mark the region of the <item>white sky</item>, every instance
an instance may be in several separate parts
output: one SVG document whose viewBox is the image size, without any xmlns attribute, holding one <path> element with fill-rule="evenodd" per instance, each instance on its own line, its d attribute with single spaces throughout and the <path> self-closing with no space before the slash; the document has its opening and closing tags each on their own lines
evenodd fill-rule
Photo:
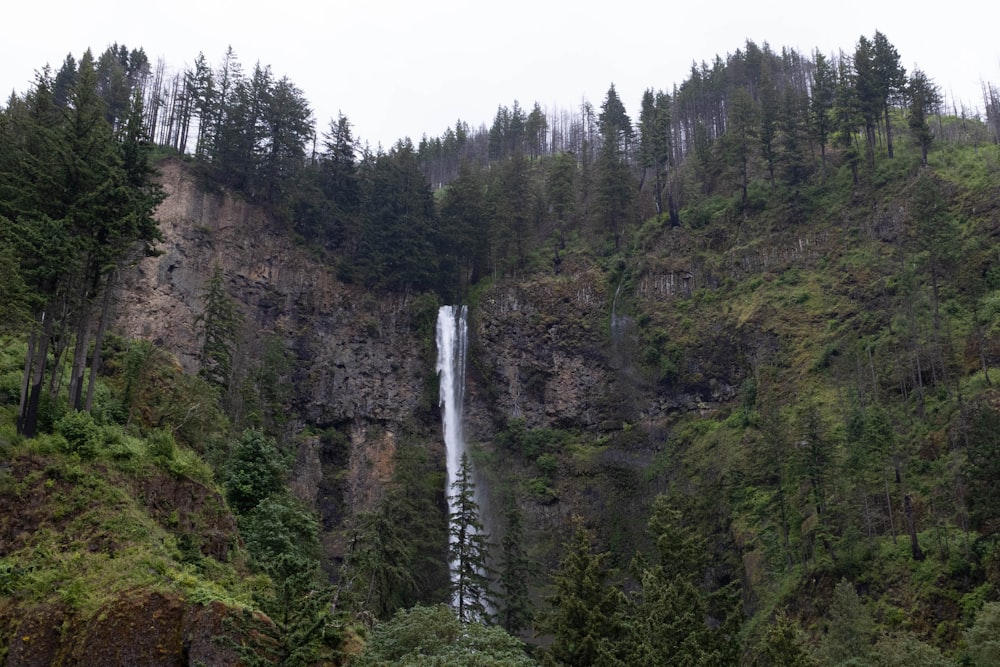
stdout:
<svg viewBox="0 0 1000 667">
<path fill-rule="evenodd" d="M 188 0 L 148 3 L 143 0 L 15 0 L 4 10 L 5 28 L 0 39 L 0 101 L 29 87 L 36 71 L 48 62 L 56 71 L 68 52 L 78 58 L 88 46 L 98 53 L 114 42 L 145 50 L 154 65 L 161 56 L 173 72 L 192 64 L 199 51 L 216 67 L 230 44 L 247 72 L 258 60 L 279 76 L 286 75 L 304 92 L 322 132 L 340 110 L 352 121 L 356 139 L 388 148 L 400 137 L 438 136 L 459 118 L 475 127 L 490 124 L 499 104 L 511 106 L 515 99 L 528 111 L 536 100 L 543 108 L 576 110 L 584 97 L 598 107 L 613 82 L 633 121 L 646 88 L 669 90 L 685 79 L 693 61 L 707 61 L 742 48 L 747 38 L 778 51 L 785 45 L 808 55 L 815 47 L 827 54 L 853 50 L 859 36 L 882 31 L 898 51 L 908 72 L 918 65 L 952 98 L 971 108 L 981 108 L 981 81 L 1000 83 L 999 7 L 994 0 L 967 0 L 956 5 L 908 0 L 836 0 L 830 4 L 797 0 L 613 0 L 601 3 L 584 0 L 501 0 L 488 3 L 454 0 L 286 0 L 266 3 Z"/>
</svg>

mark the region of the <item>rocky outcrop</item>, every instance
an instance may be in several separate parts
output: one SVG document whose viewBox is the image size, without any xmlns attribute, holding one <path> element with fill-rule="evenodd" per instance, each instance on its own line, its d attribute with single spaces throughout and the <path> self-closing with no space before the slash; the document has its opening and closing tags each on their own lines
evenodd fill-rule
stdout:
<svg viewBox="0 0 1000 667">
<path fill-rule="evenodd" d="M 47 667 L 51 665 L 63 665 L 67 667 L 131 667 L 138 665 L 153 667 L 176 667 L 180 665 L 239 665 L 239 655 L 231 648 L 254 638 L 242 634 L 238 628 L 245 624 L 240 613 L 216 602 L 205 605 L 190 603 L 174 595 L 150 591 L 135 591 L 108 602 L 92 618 L 85 621 L 63 606 L 49 604 L 18 610 L 19 618 L 11 620 L 5 666 L 10 667 Z M 256 622 L 265 623 L 265 619 L 259 617 Z M 5 614 L 0 609 L 0 623 Z"/>
<path fill-rule="evenodd" d="M 393 456 L 404 433 L 409 442 L 414 433 L 443 462 L 443 446 L 438 435 L 432 331 L 427 328 L 428 312 L 437 308 L 433 300 L 409 295 L 376 295 L 338 281 L 334 272 L 258 209 L 230 192 L 207 193 L 182 161 L 167 161 L 160 169 L 168 197 L 157 212 L 164 238 L 159 256 L 144 259 L 123 276 L 117 330 L 126 336 L 146 338 L 171 351 L 188 372 L 197 370 L 199 346 L 198 317 L 203 286 L 218 265 L 247 323 L 241 354 L 248 359 L 259 353 L 265 336 L 278 341 L 293 365 L 285 379 L 291 385 L 289 438 L 300 446 L 291 483 L 295 494 L 319 508 L 327 534 L 323 539 L 330 559 L 340 552 L 333 534 L 353 513 L 374 507 L 393 471 Z M 580 454 L 588 463 L 570 467 L 585 480 L 596 469 L 619 470 L 608 486 L 639 475 L 663 445 L 663 433 L 678 412 L 705 411 L 735 396 L 737 344 L 723 331 L 705 331 L 701 345 L 685 359 L 688 383 L 666 387 L 638 363 L 639 328 L 628 318 L 614 313 L 619 288 L 609 287 L 606 271 L 588 259 L 569 256 L 561 262 L 558 273 L 501 280 L 481 293 L 470 314 L 471 355 L 466 393 L 466 438 L 490 450 L 510 418 L 522 419 L 526 428 L 562 428 L 608 444 Z M 671 265 L 644 272 L 642 280 L 629 290 L 646 308 L 668 307 L 669 300 L 691 295 L 692 281 L 703 287 L 713 279 L 706 270 Z M 610 486 L 598 488 L 587 482 L 570 491 L 547 490 L 539 497 L 534 517 L 555 526 L 583 504 L 602 504 Z M 502 461 L 501 467 L 534 475 L 524 461 Z M 306 425 L 322 436 L 297 434 Z M 557 509 L 551 505 L 557 497 L 567 501 Z"/>
<path fill-rule="evenodd" d="M 145 258 L 123 274 L 115 328 L 126 336 L 147 339 L 175 354 L 186 372 L 196 372 L 201 341 L 198 323 L 204 286 L 216 266 L 220 267 L 246 322 L 244 353 L 251 353 L 264 334 L 278 336 L 295 361 L 296 409 L 310 423 L 333 424 L 357 418 L 386 421 L 403 421 L 414 413 L 427 370 L 412 328 L 412 300 L 404 296 L 380 300 L 337 281 L 332 270 L 299 246 L 260 209 L 231 193 L 208 193 L 181 161 L 167 161 L 160 167 L 161 179 L 168 196 L 156 213 L 163 236 L 159 256 Z"/>
<path fill-rule="evenodd" d="M 246 368 L 261 356 L 265 339 L 278 342 L 292 365 L 281 379 L 290 389 L 284 409 L 289 417 L 287 442 L 296 442 L 299 449 L 291 483 L 294 493 L 319 509 L 326 527 L 335 529 L 348 514 L 373 507 L 391 474 L 396 435 L 405 423 L 412 430 L 415 415 L 427 407 L 426 390 L 433 373 L 432 343 L 416 329 L 421 302 L 405 294 L 381 298 L 337 281 L 334 271 L 299 245 L 261 209 L 230 192 L 208 192 L 181 160 L 162 163 L 159 176 L 168 196 L 156 212 L 163 236 L 158 256 L 143 258 L 122 274 L 114 330 L 127 337 L 147 339 L 175 355 L 186 372 L 197 372 L 200 346 L 199 317 L 205 283 L 218 265 L 225 277 L 227 289 L 242 314 L 245 327 L 233 367 Z M 305 424 L 318 429 L 335 429 L 338 438 L 299 437 Z M 330 557 L 337 555 L 337 540 L 325 539 Z M 174 495 L 171 489 L 148 489 L 155 497 Z M 202 544 L 213 553 L 225 549 L 225 544 Z"/>
</svg>

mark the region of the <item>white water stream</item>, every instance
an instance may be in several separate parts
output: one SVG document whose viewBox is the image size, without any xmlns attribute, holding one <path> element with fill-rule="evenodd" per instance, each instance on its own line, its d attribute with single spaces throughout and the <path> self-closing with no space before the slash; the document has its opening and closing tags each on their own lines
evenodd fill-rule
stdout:
<svg viewBox="0 0 1000 667">
<path fill-rule="evenodd" d="M 439 311 L 437 323 L 437 371 L 439 375 L 440 391 L 440 404 L 442 408 L 442 422 L 446 452 L 448 495 L 451 496 L 451 485 L 456 479 L 460 467 L 462 454 L 466 452 L 466 446 L 463 435 L 462 423 L 467 335 L 467 306 L 442 306 Z M 453 509 L 449 498 L 449 513 Z"/>
<path fill-rule="evenodd" d="M 452 497 L 452 485 L 458 477 L 462 457 L 466 450 L 466 444 L 464 440 L 462 418 L 464 391 L 467 336 L 467 306 L 442 306 L 439 310 L 436 329 L 437 355 L 437 369 L 440 387 L 440 404 L 442 408 L 442 423 L 446 452 L 447 484 L 446 491 L 449 515 L 449 543 L 455 539 L 451 534 L 451 517 L 456 513 Z M 453 583 L 455 579 L 455 563 L 448 563 Z"/>
</svg>

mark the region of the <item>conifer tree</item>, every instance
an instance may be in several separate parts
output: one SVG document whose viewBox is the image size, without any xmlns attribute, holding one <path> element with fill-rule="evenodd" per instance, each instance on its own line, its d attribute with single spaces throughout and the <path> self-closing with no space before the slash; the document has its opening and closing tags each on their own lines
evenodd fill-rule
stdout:
<svg viewBox="0 0 1000 667">
<path fill-rule="evenodd" d="M 883 117 L 886 139 L 887 154 L 890 159 L 894 157 L 894 152 L 890 109 L 903 95 L 906 89 L 907 80 L 905 70 L 902 66 L 900 57 L 896 49 L 880 31 L 876 31 L 872 43 L 873 68 L 876 79 L 876 87 L 880 109 Z"/>
<path fill-rule="evenodd" d="M 596 164 L 598 177 L 597 198 L 600 219 L 606 231 L 611 233 L 617 250 L 631 213 L 634 194 L 634 184 L 627 160 L 634 132 L 623 105 L 612 84 L 597 119 L 602 141 Z"/>
<path fill-rule="evenodd" d="M 523 517 L 519 508 L 516 504 L 510 507 L 505 514 L 507 529 L 500 543 L 501 549 L 498 566 L 497 584 L 499 589 L 496 596 L 496 617 L 499 624 L 508 632 L 515 635 L 531 626 L 534 614 L 529 594 L 528 584 L 533 575 L 534 569 L 524 549 Z"/>
<path fill-rule="evenodd" d="M 826 149 L 830 136 L 833 131 L 833 121 L 831 113 L 834 106 L 836 91 L 836 71 L 826 57 L 817 50 L 814 57 L 815 67 L 813 77 L 810 101 L 810 124 L 812 135 L 819 144 L 821 159 L 821 177 L 825 182 L 826 158 Z"/>
<path fill-rule="evenodd" d="M 921 161 L 923 165 L 927 165 L 927 154 L 933 138 L 933 134 L 927 121 L 928 116 L 936 111 L 941 102 L 941 98 L 939 90 L 923 71 L 916 69 L 911 76 L 907 88 L 907 93 L 909 100 L 909 107 L 908 126 L 913 137 L 921 149 Z"/>
<path fill-rule="evenodd" d="M 795 622 L 784 613 L 779 613 L 777 617 L 768 625 L 763 638 L 756 648 L 753 663 L 754 667 L 818 667 L 819 663 L 810 653 L 806 647 L 801 630 Z"/>
<path fill-rule="evenodd" d="M 610 574 L 607 564 L 609 552 L 595 553 L 592 546 L 593 534 L 585 528 L 582 517 L 576 516 L 573 520 L 573 533 L 569 542 L 563 544 L 565 553 L 553 578 L 554 592 L 548 599 L 551 608 L 542 618 L 537 629 L 554 637 L 548 653 L 556 663 L 578 667 L 622 664 L 619 654 L 624 631 L 622 612 L 625 602 L 620 592 L 608 582 Z"/>
<path fill-rule="evenodd" d="M 627 619 L 629 638 L 626 644 L 627 664 L 672 665 L 719 665 L 734 664 L 738 655 L 737 633 L 741 619 L 738 613 L 739 605 L 719 594 L 719 604 L 696 584 L 706 559 L 705 542 L 692 528 L 686 525 L 680 512 L 672 506 L 668 496 L 656 497 L 648 526 L 656 548 L 657 559 L 650 565 L 638 567 L 637 578 L 641 587 L 636 591 Z M 719 610 L 725 619 L 717 628 L 710 628 L 708 621 L 714 606 L 726 607 Z"/>
<path fill-rule="evenodd" d="M 453 493 L 450 497 L 452 509 L 449 530 L 449 559 L 452 570 L 452 596 L 457 616 L 464 621 L 483 620 L 487 611 L 489 589 L 488 568 L 488 536 L 484 534 L 484 528 L 479 516 L 479 507 L 474 497 L 475 487 L 467 454 L 463 453 L 457 477 L 451 486 Z"/>
<path fill-rule="evenodd" d="M 851 660 L 858 661 L 852 664 L 868 664 L 871 655 L 873 628 L 871 616 L 850 582 L 843 578 L 835 587 L 829 614 L 829 624 L 823 647 L 829 664 L 836 665 L 846 663 Z"/>
<path fill-rule="evenodd" d="M 233 359 L 242 321 L 234 300 L 228 293 L 221 267 L 217 263 L 202 292 L 203 308 L 196 321 L 202 326 L 203 341 L 199 359 L 201 364 L 200 375 L 210 382 L 225 390 L 229 387 L 232 379 Z"/>
</svg>

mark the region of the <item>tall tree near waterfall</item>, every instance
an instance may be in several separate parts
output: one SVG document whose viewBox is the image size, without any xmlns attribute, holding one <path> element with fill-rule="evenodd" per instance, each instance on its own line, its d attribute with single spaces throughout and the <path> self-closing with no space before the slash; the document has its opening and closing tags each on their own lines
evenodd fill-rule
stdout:
<svg viewBox="0 0 1000 667">
<path fill-rule="evenodd" d="M 220 266 L 216 263 L 212 275 L 206 283 L 201 293 L 203 307 L 195 322 L 201 326 L 202 343 L 199 359 L 201 367 L 198 374 L 225 391 L 230 386 L 234 356 L 242 320 L 235 302 L 226 289 L 224 275 Z"/>
<path fill-rule="evenodd" d="M 592 544 L 594 539 L 593 533 L 584 526 L 582 518 L 576 515 L 573 520 L 573 533 L 569 541 L 563 545 L 564 555 L 553 578 L 553 593 L 548 599 L 551 608 L 541 618 L 537 629 L 554 637 L 548 653 L 556 664 L 575 665 L 619 664 L 617 653 L 624 633 L 623 616 L 626 601 L 620 591 L 609 582 L 610 572 L 606 563 L 611 553 L 594 551 Z"/>
<path fill-rule="evenodd" d="M 642 99 L 639 126 L 639 159 L 642 169 L 654 169 L 654 200 L 658 214 L 663 214 L 663 191 L 667 189 L 667 204 L 671 225 L 675 226 L 679 223 L 678 215 L 669 186 L 670 175 L 669 168 L 672 161 L 673 149 L 671 98 L 667 93 L 646 89 Z"/>
<path fill-rule="evenodd" d="M 474 497 L 475 491 L 471 468 L 467 454 L 463 452 L 456 480 L 451 485 L 453 494 L 449 496 L 452 509 L 449 528 L 449 559 L 452 570 L 452 591 L 455 610 L 460 619 L 467 622 L 483 619 L 486 615 L 489 593 L 489 584 L 487 559 L 489 548 L 488 537 L 484 532 L 484 527 L 479 517 L 480 509 Z"/>
<path fill-rule="evenodd" d="M 0 167 L 0 214 L 9 220 L 3 235 L 20 260 L 19 275 L 32 296 L 35 323 L 27 354 L 18 423 L 19 431 L 26 436 L 35 434 L 39 404 L 48 370 L 50 344 L 57 360 L 74 341 L 70 376 L 69 397 L 71 407 L 82 407 L 84 379 L 96 297 L 108 289 L 107 280 L 131 251 L 143 247 L 148 251 L 160 235 L 152 213 L 162 196 L 143 153 L 142 110 L 138 94 L 116 134 L 109 123 L 104 102 L 100 96 L 93 54 L 88 50 L 82 57 L 65 107 L 55 103 L 49 73 L 41 73 L 33 90 L 4 112 L 7 134 Z M 58 385 L 50 382 L 50 392 Z"/>
<path fill-rule="evenodd" d="M 515 635 L 529 628 L 534 616 L 529 590 L 529 583 L 534 574 L 534 567 L 525 550 L 524 539 L 523 515 L 515 503 L 505 513 L 507 524 L 505 533 L 500 543 L 501 550 L 498 563 L 496 605 L 496 620 L 508 632 Z"/>
</svg>

